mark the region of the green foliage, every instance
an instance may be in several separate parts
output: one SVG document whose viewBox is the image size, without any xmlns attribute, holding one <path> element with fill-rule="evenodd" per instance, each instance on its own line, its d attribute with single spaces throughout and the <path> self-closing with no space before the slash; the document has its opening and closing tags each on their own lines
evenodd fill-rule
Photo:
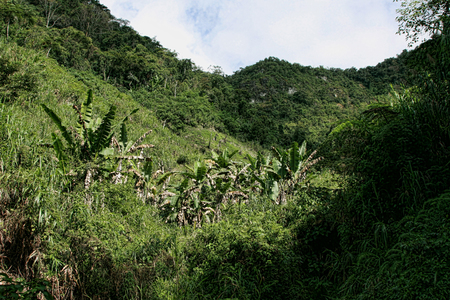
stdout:
<svg viewBox="0 0 450 300">
<path fill-rule="evenodd" d="M 69 163 L 68 158 L 79 160 L 85 163 L 97 161 L 99 156 L 103 156 L 103 152 L 109 145 L 113 134 L 112 129 L 112 122 L 115 116 L 116 111 L 116 107 L 112 106 L 109 111 L 105 116 L 94 121 L 92 117 L 92 107 L 93 95 L 90 89 L 86 102 L 83 103 L 80 110 L 75 105 L 74 108 L 78 114 L 78 123 L 76 127 L 77 131 L 73 138 L 66 127 L 62 123 L 60 118 L 49 108 L 44 104 L 40 104 L 44 110 L 57 126 L 68 146 L 64 146 L 60 139 L 54 133 L 52 134 L 53 142 L 53 147 L 56 153 L 63 174 L 67 174 L 67 170 L 66 165 Z M 89 187 L 92 174 L 91 166 L 89 167 L 85 176 L 86 180 L 85 186 Z"/>
<path fill-rule="evenodd" d="M 33 24 L 35 20 L 34 16 L 35 17 L 33 9 L 26 5 L 18 3 L 13 0 L 5 0 L 0 2 L 0 15 L 1 25 L 5 25 L 5 34 L 8 39 L 10 35 L 10 26 L 15 23 L 27 23 Z"/>
<path fill-rule="evenodd" d="M 411 62 L 416 55 L 414 51 L 403 50 L 403 52 L 394 58 L 388 58 L 374 66 L 370 66 L 360 69 L 352 68 L 344 70 L 344 74 L 349 78 L 361 84 L 373 93 L 379 97 L 387 94 L 391 92 L 393 85 L 396 90 L 401 90 L 402 87 L 414 85 L 414 76 L 415 72 Z"/>
<path fill-rule="evenodd" d="M 4 277 L 3 293 L 24 298 L 42 291 L 57 298 L 128 299 L 374 299 L 448 298 L 448 201 L 450 141 L 448 95 L 448 38 L 445 30 L 417 48 L 370 68 L 345 70 L 304 67 L 271 57 L 226 77 L 217 66 L 211 74 L 200 70 L 188 59 L 182 60 L 150 38 L 138 35 L 124 20 L 114 18 L 99 1 L 20 1 L 22 8 L 38 13 L 35 25 L 22 18 L 11 19 L 9 38 L 0 41 L 0 236 L 1 268 L 12 274 L 22 274 L 26 282 Z M 252 145 L 241 143 L 224 132 L 252 141 Z M 152 144 L 143 143 L 151 132 Z M 32 281 L 39 276 L 52 282 Z M 4 18 L 0 26 L 8 26 Z"/>
<path fill-rule="evenodd" d="M 291 145 L 293 142 L 306 139 L 313 147 L 317 147 L 332 125 L 340 119 L 349 117 L 355 114 L 359 107 L 363 106 L 371 99 L 371 93 L 347 77 L 343 70 L 306 67 L 270 57 L 254 65 L 242 69 L 225 80 L 233 89 L 232 94 L 218 103 L 219 108 L 223 111 L 223 119 L 226 127 L 231 133 L 236 134 L 243 138 L 257 141 L 267 147 L 277 144 L 285 147 Z M 229 93 L 226 89 L 226 85 L 222 84 L 223 94 Z"/>
<path fill-rule="evenodd" d="M 411 45 L 419 41 L 420 35 L 429 33 L 434 34 L 442 33 L 448 29 L 450 14 L 450 6 L 448 2 L 444 0 L 433 0 L 421 1 L 401 0 L 401 8 L 396 11 L 400 14 L 396 19 L 399 23 L 398 34 L 406 34 L 406 38 L 411 40 Z M 398 0 L 393 1 L 398 2 Z"/>
<path fill-rule="evenodd" d="M 176 96 L 177 97 L 163 103 L 159 103 L 158 107 L 157 116 L 162 120 L 167 123 L 169 127 L 175 131 L 180 131 L 185 129 L 185 126 L 198 127 L 196 126 L 210 127 L 216 124 L 217 114 L 207 99 L 194 92 L 189 91 Z"/>
<path fill-rule="evenodd" d="M 50 285 L 49 281 L 43 280 L 34 280 L 30 282 L 16 281 L 11 278 L 5 273 L 0 273 L 3 282 L 0 286 L 0 299 L 35 299 L 42 294 L 43 297 L 48 300 L 54 299 L 49 291 Z"/>
<path fill-rule="evenodd" d="M 357 257 L 357 262 L 351 270 L 351 274 L 341 288 L 341 299 L 369 299 L 373 298 L 382 299 L 443 299 L 448 297 L 448 254 L 448 209 L 449 193 L 444 193 L 440 197 L 427 201 L 422 209 L 413 215 L 404 217 L 401 221 L 390 226 L 384 225 L 384 231 L 375 231 L 375 239 L 380 236 L 388 236 L 386 242 L 379 244 L 372 240 Z"/>
<path fill-rule="evenodd" d="M 25 52 L 14 45 L 9 46 L 2 38 L 0 44 L 1 48 L 0 53 L 0 102 L 12 102 L 18 100 L 22 100 L 27 96 L 36 92 L 37 88 L 37 75 L 41 72 L 42 68 L 40 64 L 40 57 L 34 54 L 34 53 L 25 58 L 21 53 Z"/>
<path fill-rule="evenodd" d="M 248 211 L 243 210 L 239 215 L 230 216 L 222 223 L 205 226 L 197 234 L 194 239 L 186 244 L 185 255 L 189 257 L 188 264 L 189 272 L 184 280 L 200 283 L 187 294 L 182 297 L 186 299 L 198 298 L 211 299 L 216 297 L 227 298 L 252 299 L 282 299 L 301 296 L 302 292 L 296 280 L 301 272 L 299 267 L 302 262 L 302 257 L 295 253 L 288 231 L 280 226 L 269 212 L 247 215 Z M 239 217 L 246 213 L 245 218 Z"/>
<path fill-rule="evenodd" d="M 443 271 L 447 266 L 448 254 L 439 248 L 447 243 L 445 235 L 440 228 L 445 228 L 446 205 L 450 175 L 448 168 L 449 155 L 448 148 L 450 144 L 448 128 L 449 123 L 447 94 L 448 88 L 448 67 L 446 33 L 426 43 L 415 54 L 424 56 L 426 45 L 440 45 L 428 54 L 435 57 L 437 63 L 426 65 L 422 62 L 415 66 L 420 73 L 415 80 L 417 85 L 399 93 L 392 91 L 391 103 L 370 106 L 359 119 L 345 122 L 330 134 L 332 144 L 331 149 L 340 170 L 352 175 L 352 181 L 347 191 L 341 195 L 339 202 L 340 209 L 346 217 L 339 230 L 343 248 L 341 254 L 335 253 L 337 262 L 332 271 L 344 278 L 340 290 L 340 299 L 406 299 L 413 298 L 428 299 L 447 298 L 447 277 Z"/>
</svg>

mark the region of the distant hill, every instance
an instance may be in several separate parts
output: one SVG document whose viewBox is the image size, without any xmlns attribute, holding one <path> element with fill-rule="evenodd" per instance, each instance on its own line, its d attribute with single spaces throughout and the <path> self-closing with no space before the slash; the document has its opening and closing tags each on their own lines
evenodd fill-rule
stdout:
<svg viewBox="0 0 450 300">
<path fill-rule="evenodd" d="M 396 58 L 389 58 L 376 66 L 359 69 L 354 68 L 345 70 L 308 67 L 271 57 L 237 71 L 232 76 L 225 76 L 219 69 L 212 73 L 201 70 L 190 59 L 179 59 L 175 53 L 165 48 L 155 39 L 139 35 L 126 21 L 113 16 L 108 9 L 97 0 L 93 1 L 78 0 L 72 1 L 43 1 L 31 0 L 14 5 L 27 12 L 22 19 L 9 25 L 9 39 L 21 46 L 39 51 L 56 60 L 60 66 L 79 72 L 87 72 L 114 86 L 154 112 L 159 120 L 174 132 L 179 133 L 193 127 L 211 128 L 266 147 L 276 145 L 288 146 L 294 141 L 300 142 L 305 139 L 314 147 L 320 144 L 333 126 L 355 114 L 372 102 L 382 100 L 384 94 L 389 93 L 391 84 L 397 87 L 408 84 L 410 73 L 407 63 L 411 52 L 405 51 Z"/>
<path fill-rule="evenodd" d="M 345 70 L 337 69 L 312 68 L 271 57 L 236 72 L 225 80 L 233 87 L 234 95 L 226 102 L 219 104 L 225 116 L 225 125 L 233 134 L 240 135 L 248 139 L 260 141 L 264 145 L 276 144 L 285 145 L 306 139 L 314 145 L 320 143 L 330 129 L 340 121 L 350 117 L 371 102 L 376 101 L 375 94 L 362 84 L 350 78 Z"/>
</svg>

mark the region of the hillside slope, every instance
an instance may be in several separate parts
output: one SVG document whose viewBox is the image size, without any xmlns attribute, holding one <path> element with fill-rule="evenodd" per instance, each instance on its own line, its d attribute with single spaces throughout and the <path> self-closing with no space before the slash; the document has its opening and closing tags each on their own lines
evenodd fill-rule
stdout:
<svg viewBox="0 0 450 300">
<path fill-rule="evenodd" d="M 272 57 L 225 77 L 217 67 L 212 74 L 199 69 L 189 60 L 181 60 L 154 40 L 139 36 L 125 21 L 115 18 L 97 0 L 13 1 L 0 1 L 0 28 L 7 36 L 0 36 L 0 299 L 194 299 L 447 299 L 450 294 L 450 223 L 450 167 L 449 33 L 435 36 L 417 49 L 373 67 L 344 70 L 305 67 Z M 56 20 L 48 14 L 48 4 L 59 4 Z"/>
<path fill-rule="evenodd" d="M 330 128 L 342 120 L 353 116 L 367 105 L 389 91 L 389 83 L 398 84 L 402 81 L 405 68 L 401 58 L 392 59 L 377 67 L 358 70 L 344 70 L 306 67 L 271 57 L 240 70 L 227 77 L 217 69 L 211 73 L 202 71 L 190 59 L 178 59 L 176 54 L 166 49 L 157 40 L 141 36 L 125 21 L 112 16 L 109 10 L 98 1 L 86 1 L 80 0 L 68 2 L 58 0 L 51 5 L 44 1 L 26 1 L 15 5 L 28 12 L 27 18 L 9 25 L 9 40 L 13 40 L 19 45 L 45 53 L 66 68 L 93 74 L 131 96 L 142 105 L 155 112 L 156 117 L 173 131 L 179 133 L 189 127 L 203 127 L 229 133 L 242 140 L 254 141 L 267 148 L 275 144 L 283 146 L 289 145 L 294 141 L 301 142 L 305 139 L 315 147 L 323 141 Z"/>
</svg>

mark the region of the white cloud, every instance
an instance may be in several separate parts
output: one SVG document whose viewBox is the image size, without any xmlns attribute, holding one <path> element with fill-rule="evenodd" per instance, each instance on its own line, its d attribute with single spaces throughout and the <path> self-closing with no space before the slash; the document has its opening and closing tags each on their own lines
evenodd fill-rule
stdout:
<svg viewBox="0 0 450 300">
<path fill-rule="evenodd" d="M 132 27 L 140 33 L 157 39 L 165 47 L 175 51 L 183 58 L 190 58 L 205 70 L 211 65 L 220 65 L 228 75 L 238 69 L 254 63 L 269 56 L 273 56 L 305 65 L 347 68 L 374 65 L 386 58 L 394 56 L 407 47 L 404 37 L 396 35 L 395 10 L 399 5 L 391 0 L 296 0 L 174 0 L 103 0 L 102 3 L 109 7 L 116 17 L 130 19 Z"/>
</svg>

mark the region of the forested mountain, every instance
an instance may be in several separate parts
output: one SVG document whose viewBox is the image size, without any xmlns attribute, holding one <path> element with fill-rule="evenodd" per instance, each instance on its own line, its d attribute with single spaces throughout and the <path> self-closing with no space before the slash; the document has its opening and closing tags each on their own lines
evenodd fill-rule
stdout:
<svg viewBox="0 0 450 300">
<path fill-rule="evenodd" d="M 348 78 L 342 70 L 306 67 L 271 57 L 250 66 L 239 70 L 227 79 L 235 93 L 227 102 L 224 101 L 219 105 L 225 116 L 225 124 L 229 131 L 251 140 L 258 140 L 264 145 L 270 145 L 277 144 L 286 146 L 295 141 L 307 140 L 315 146 L 324 139 L 327 132 L 340 121 L 355 115 L 360 109 L 376 99 L 365 87 Z"/>
<path fill-rule="evenodd" d="M 213 74 L 202 71 L 189 59 L 177 59 L 176 54 L 162 47 L 156 40 L 141 36 L 129 26 L 127 21 L 115 18 L 108 9 L 97 1 L 56 1 L 29 1 L 34 5 L 14 4 L 27 12 L 28 19 L 11 24 L 8 35 L 22 46 L 43 51 L 63 66 L 74 70 L 91 72 L 131 95 L 145 106 L 156 111 L 159 118 L 175 131 L 179 132 L 187 126 L 204 126 L 227 132 L 244 140 L 255 141 L 267 147 L 275 144 L 284 146 L 307 139 L 314 146 L 318 145 L 336 122 L 355 115 L 362 107 L 375 100 L 377 96 L 390 92 L 389 84 L 407 84 L 405 77 L 407 67 L 404 62 L 403 55 L 396 59 L 389 59 L 375 67 L 358 70 L 345 70 L 304 67 L 274 58 L 270 58 L 236 72 L 231 76 L 225 76 L 218 70 Z"/>
<path fill-rule="evenodd" d="M 141 36 L 124 20 L 115 18 L 99 0 L 0 0 L 0 299 L 278 299 L 447 299 L 450 295 L 449 269 L 450 159 L 449 52 L 449 1 L 403 1 L 398 18 L 399 30 L 414 40 L 416 33 L 433 31 L 433 38 L 375 66 L 348 70 L 309 67 L 270 57 L 227 76 L 216 66 L 211 73 L 200 69 L 190 59 L 181 59 L 154 39 Z"/>
</svg>

